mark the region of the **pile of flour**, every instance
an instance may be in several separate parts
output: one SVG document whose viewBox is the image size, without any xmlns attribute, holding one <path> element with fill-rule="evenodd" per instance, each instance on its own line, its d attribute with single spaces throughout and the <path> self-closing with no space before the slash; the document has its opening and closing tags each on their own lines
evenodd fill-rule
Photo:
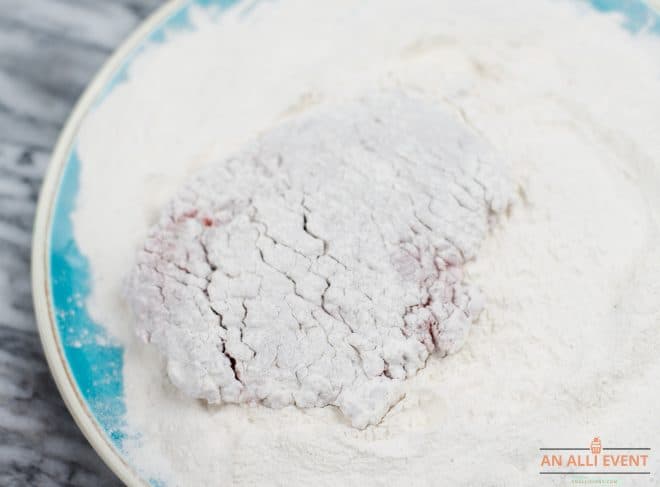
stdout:
<svg viewBox="0 0 660 487">
<path fill-rule="evenodd" d="M 204 11 L 193 11 L 194 32 L 177 31 L 136 58 L 127 77 L 83 122 L 78 148 L 82 164 L 80 196 L 74 222 L 76 236 L 93 269 L 93 292 L 88 304 L 92 316 L 124 345 L 124 378 L 128 426 L 142 435 L 127 442 L 128 455 L 146 476 L 165 480 L 170 485 L 408 485 L 413 477 L 418 485 L 528 485 L 538 481 L 538 447 L 582 443 L 597 435 L 610 444 L 657 446 L 660 421 L 652 406 L 660 399 L 655 383 L 660 375 L 660 240 L 658 230 L 660 202 L 660 60 L 660 39 L 624 31 L 617 17 L 601 15 L 579 2 L 541 0 L 497 5 L 483 1 L 402 0 L 315 2 L 283 0 L 235 8 L 219 17 Z M 379 425 L 362 430 L 352 429 L 335 409 L 230 405 L 209 407 L 181 396 L 165 377 L 160 355 L 134 337 L 135 323 L 122 297 L 124 279 L 159 212 L 190 174 L 210 162 L 225 159 L 254 138 L 318 106 L 331 107 L 385 89 L 431 98 L 490 144 L 508 165 L 518 199 L 503 226 L 494 228 L 466 270 L 469 280 L 481 289 L 487 302 L 462 351 L 441 360 L 430 357 L 424 369 L 403 384 L 405 396 Z M 660 463 L 652 454 L 649 469 L 657 475 Z"/>
</svg>

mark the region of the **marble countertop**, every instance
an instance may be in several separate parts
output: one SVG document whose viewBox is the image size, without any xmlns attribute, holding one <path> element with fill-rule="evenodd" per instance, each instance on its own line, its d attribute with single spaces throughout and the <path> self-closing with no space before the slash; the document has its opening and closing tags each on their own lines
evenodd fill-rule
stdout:
<svg viewBox="0 0 660 487">
<path fill-rule="evenodd" d="M 159 0 L 0 0 L 0 486 L 120 485 L 83 437 L 66 409 L 49 373 L 39 341 L 32 305 L 29 268 L 32 226 L 39 190 L 56 138 L 74 104 L 92 77 L 116 47 L 140 21 L 163 2 Z"/>
</svg>

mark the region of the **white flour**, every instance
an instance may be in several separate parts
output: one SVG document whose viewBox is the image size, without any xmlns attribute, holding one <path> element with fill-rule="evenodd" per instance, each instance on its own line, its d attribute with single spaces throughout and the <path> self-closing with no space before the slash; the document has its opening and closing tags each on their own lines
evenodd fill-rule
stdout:
<svg viewBox="0 0 660 487">
<path fill-rule="evenodd" d="M 406 0 L 311 2 L 285 0 L 260 3 L 245 15 L 236 10 L 214 22 L 200 12 L 195 15 L 196 33 L 175 33 L 176 41 L 152 47 L 137 59 L 124 82 L 86 119 L 78 145 L 82 164 L 80 204 L 75 217 L 76 236 L 95 273 L 90 311 L 125 347 L 124 383 L 129 426 L 143 433 L 128 449 L 145 474 L 167 480 L 172 485 L 385 485 L 419 485 L 538 485 L 538 447 L 588 442 L 595 434 L 608 443 L 660 447 L 657 380 L 660 375 L 660 240 L 658 232 L 660 189 L 660 40 L 648 36 L 631 36 L 618 26 L 618 19 L 597 14 L 581 4 L 541 0 L 517 2 Z M 371 91 L 393 88 L 430 95 L 481 134 L 510 166 L 520 199 L 504 225 L 486 240 L 467 275 L 485 294 L 486 306 L 462 351 L 440 361 L 431 356 L 425 368 L 405 383 L 405 396 L 378 426 L 359 431 L 344 423 L 334 408 L 312 409 L 227 406 L 209 408 L 180 396 L 164 378 L 159 356 L 134 338 L 134 325 L 121 297 L 122 282 L 158 213 L 190 173 L 205 163 L 231 155 L 251 138 L 310 106 L 349 99 Z M 625 480 L 652 485 L 659 474 L 660 460 L 652 454 L 649 469 L 656 477 Z"/>
<path fill-rule="evenodd" d="M 258 403 L 278 409 L 292 404 L 304 408 L 336 405 L 356 428 L 378 424 L 389 410 L 405 396 L 401 383 L 424 367 L 431 353 L 442 357 L 459 350 L 484 304 L 480 294 L 462 275 L 466 261 L 474 258 L 493 221 L 507 209 L 512 189 L 503 166 L 491 148 L 433 100 L 388 91 L 329 108 L 312 109 L 260 137 L 237 155 L 214 163 L 193 178 L 166 207 L 140 251 L 125 294 L 135 313 L 139 335 L 162 351 L 169 380 L 185 394 L 212 403 Z"/>
</svg>

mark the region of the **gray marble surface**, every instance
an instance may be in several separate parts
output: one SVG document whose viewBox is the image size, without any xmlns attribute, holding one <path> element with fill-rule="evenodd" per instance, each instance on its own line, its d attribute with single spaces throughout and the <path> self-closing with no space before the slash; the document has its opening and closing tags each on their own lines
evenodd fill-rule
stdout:
<svg viewBox="0 0 660 487">
<path fill-rule="evenodd" d="M 92 449 L 77 428 L 65 407 L 49 373 L 42 351 L 33 314 L 29 272 L 31 235 L 37 197 L 52 148 L 69 112 L 91 78 L 115 48 L 142 19 L 161 4 L 163 0 L 0 0 L 0 486 L 39 486 L 64 485 L 87 486 L 120 484 Z"/>
</svg>

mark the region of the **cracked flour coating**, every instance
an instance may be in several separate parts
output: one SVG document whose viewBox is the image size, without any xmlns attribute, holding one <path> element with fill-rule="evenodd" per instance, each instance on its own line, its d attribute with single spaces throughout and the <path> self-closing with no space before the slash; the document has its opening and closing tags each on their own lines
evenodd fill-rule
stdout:
<svg viewBox="0 0 660 487">
<path fill-rule="evenodd" d="M 165 355 L 169 380 L 186 394 L 213 403 L 260 403 L 277 409 L 291 404 L 304 408 L 337 405 L 356 428 L 378 423 L 403 394 L 400 383 L 418 372 L 432 353 L 442 356 L 461 348 L 471 323 L 483 308 L 479 291 L 463 278 L 464 261 L 474 258 L 494 216 L 505 209 L 509 200 L 509 183 L 503 167 L 487 145 L 433 101 L 391 91 L 338 106 L 319 108 L 269 131 L 237 155 L 210 167 L 192 179 L 166 208 L 139 255 L 127 294 L 135 311 L 140 335 Z"/>
</svg>

